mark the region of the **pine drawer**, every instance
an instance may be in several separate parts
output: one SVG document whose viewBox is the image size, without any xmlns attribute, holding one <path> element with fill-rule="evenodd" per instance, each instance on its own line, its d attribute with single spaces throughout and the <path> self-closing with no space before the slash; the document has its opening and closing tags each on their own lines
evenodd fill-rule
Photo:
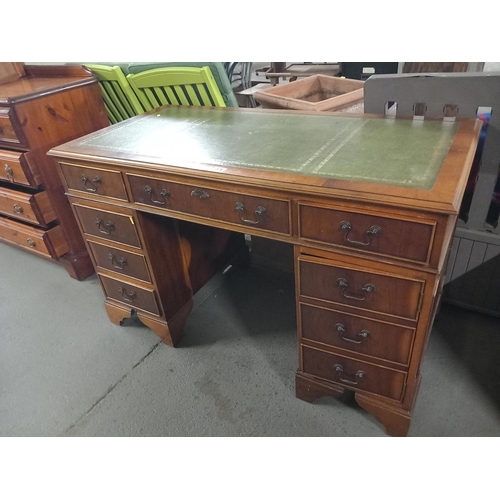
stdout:
<svg viewBox="0 0 500 500">
<path fill-rule="evenodd" d="M 4 188 L 0 188 L 0 213 L 32 224 L 40 225 L 45 227 L 57 218 L 47 193 L 43 191 L 33 194 L 16 191 Z"/>
<path fill-rule="evenodd" d="M 0 180 L 12 183 L 36 188 L 42 184 L 42 181 L 35 163 L 31 160 L 31 156 L 29 152 L 24 152 L 11 151 L 0 149 Z"/>
<path fill-rule="evenodd" d="M 14 109 L 8 107 L 0 108 L 0 144 L 3 143 L 7 145 L 27 146 L 26 140 L 15 114 Z"/>
<path fill-rule="evenodd" d="M 60 225 L 48 230 L 44 230 L 25 225 L 18 222 L 6 219 L 0 217 L 0 240 L 10 243 L 36 254 L 57 259 L 68 252 L 69 248 Z"/>
</svg>

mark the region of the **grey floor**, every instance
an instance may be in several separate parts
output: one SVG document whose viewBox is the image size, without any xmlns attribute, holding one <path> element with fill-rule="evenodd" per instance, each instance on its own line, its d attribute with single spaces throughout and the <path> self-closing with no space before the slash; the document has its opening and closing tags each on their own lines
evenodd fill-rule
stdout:
<svg viewBox="0 0 500 500">
<path fill-rule="evenodd" d="M 195 306 L 185 329 L 185 335 L 177 349 L 167 347 L 148 329 L 132 318 L 122 327 L 109 323 L 103 305 L 103 295 L 95 276 L 81 282 L 71 279 L 63 268 L 7 245 L 0 243 L 0 436 L 385 436 L 384 429 L 372 416 L 347 401 L 323 398 L 310 405 L 294 397 L 294 375 L 297 365 L 294 292 L 292 275 L 253 267 L 246 270 L 234 268 L 225 274 L 219 274 L 196 295 Z M 500 320 L 444 304 L 434 327 L 422 368 L 423 378 L 409 436 L 500 436 Z"/>
</svg>

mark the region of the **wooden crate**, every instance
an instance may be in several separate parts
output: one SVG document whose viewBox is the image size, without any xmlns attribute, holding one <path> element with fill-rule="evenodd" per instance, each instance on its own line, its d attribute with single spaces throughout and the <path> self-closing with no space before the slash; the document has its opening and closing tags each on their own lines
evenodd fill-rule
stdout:
<svg viewBox="0 0 500 500">
<path fill-rule="evenodd" d="M 306 78 L 255 93 L 254 97 L 264 108 L 285 109 L 301 110 L 322 112 L 331 111 L 349 104 L 361 101 L 363 97 L 363 91 L 364 81 L 354 80 L 324 75 L 314 75 Z"/>
</svg>

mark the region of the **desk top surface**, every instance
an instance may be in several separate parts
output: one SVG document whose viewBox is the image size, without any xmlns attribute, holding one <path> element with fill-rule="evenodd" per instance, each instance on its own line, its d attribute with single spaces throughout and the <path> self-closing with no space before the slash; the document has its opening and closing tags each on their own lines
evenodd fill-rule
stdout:
<svg viewBox="0 0 500 500">
<path fill-rule="evenodd" d="M 52 154 L 60 155 L 62 151 L 136 161 L 222 173 L 236 169 L 244 175 L 255 176 L 255 171 L 289 174 L 303 183 L 301 176 L 322 180 L 408 188 L 412 190 L 432 190 L 460 127 L 459 123 L 424 120 L 384 119 L 367 115 L 343 116 L 328 114 L 311 114 L 272 110 L 245 111 L 219 108 L 169 106 L 120 123 L 56 148 Z"/>
</svg>

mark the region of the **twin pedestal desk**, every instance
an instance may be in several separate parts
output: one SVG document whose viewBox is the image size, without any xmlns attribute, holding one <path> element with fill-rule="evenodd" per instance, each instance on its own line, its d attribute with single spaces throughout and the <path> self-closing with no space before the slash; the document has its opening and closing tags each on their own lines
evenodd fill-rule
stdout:
<svg viewBox="0 0 500 500">
<path fill-rule="evenodd" d="M 169 346 L 177 344 L 192 306 L 192 296 L 224 265 L 245 251 L 244 233 L 294 244 L 299 365 L 296 375 L 296 397 L 310 402 L 321 396 L 341 396 L 346 388 L 354 392 L 358 404 L 379 419 L 389 435 L 405 436 L 408 432 L 420 380 L 420 365 L 440 297 L 443 275 L 462 197 L 477 144 L 480 126 L 474 119 L 455 122 L 293 112 L 289 111 L 184 107 L 165 107 L 120 123 L 52 149 L 49 154 L 55 157 L 70 201 L 106 297 L 105 306 L 111 321 L 118 324 L 133 312 Z"/>
</svg>

